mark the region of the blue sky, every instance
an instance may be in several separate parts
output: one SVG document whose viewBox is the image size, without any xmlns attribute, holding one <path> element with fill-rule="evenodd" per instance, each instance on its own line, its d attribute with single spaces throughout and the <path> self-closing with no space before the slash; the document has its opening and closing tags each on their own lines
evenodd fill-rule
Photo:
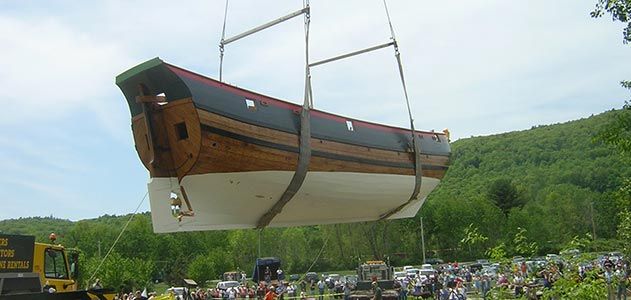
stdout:
<svg viewBox="0 0 631 300">
<path fill-rule="evenodd" d="M 136 156 L 131 133 L 129 112 L 123 97 L 113 82 L 117 74 L 156 55 L 168 62 L 216 78 L 224 1 L 4 1 L 0 2 L 0 93 L 3 108 L 0 120 L 0 188 L 2 192 L 0 219 L 50 215 L 74 220 L 132 212 L 146 191 L 148 174 Z M 588 16 L 596 1 L 571 0 L 473 1 L 390 1 L 390 10 L 402 53 L 416 128 L 441 130 L 448 127 L 455 138 L 492 134 L 582 118 L 621 106 L 630 94 L 618 86 L 618 81 L 631 78 L 630 46 L 622 44 L 622 25 L 607 18 L 592 19 Z M 385 49 L 334 64 L 317 67 L 312 71 L 315 107 L 347 116 L 399 126 L 408 126 L 407 115 L 392 50 Z M 298 18 L 226 47 L 224 77 L 228 82 L 272 96 L 300 103 L 302 97 L 304 53 L 302 20 Z M 354 1 L 312 0 L 311 61 L 389 41 L 389 32 L 381 0 Z M 274 1 L 230 0 L 226 35 L 230 36 L 300 8 L 303 1 Z M 149 210 L 147 201 L 140 209 Z"/>
</svg>

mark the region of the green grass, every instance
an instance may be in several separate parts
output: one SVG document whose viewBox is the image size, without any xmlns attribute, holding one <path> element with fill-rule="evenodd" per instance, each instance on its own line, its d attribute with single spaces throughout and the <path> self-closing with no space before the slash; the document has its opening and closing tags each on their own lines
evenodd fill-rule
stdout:
<svg viewBox="0 0 631 300">
<path fill-rule="evenodd" d="M 161 282 L 159 283 L 154 284 L 154 290 L 157 294 L 158 295 L 164 294 L 168 288 L 172 287 L 171 286 L 166 284 L 167 283 Z"/>
</svg>

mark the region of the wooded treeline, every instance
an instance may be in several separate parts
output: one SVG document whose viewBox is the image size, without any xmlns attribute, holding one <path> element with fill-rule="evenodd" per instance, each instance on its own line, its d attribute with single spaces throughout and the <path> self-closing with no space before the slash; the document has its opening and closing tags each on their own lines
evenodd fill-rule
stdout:
<svg viewBox="0 0 631 300">
<path fill-rule="evenodd" d="M 322 248 L 321 256 L 312 267 L 311 271 L 328 271 L 354 268 L 360 260 L 389 258 L 394 265 L 421 264 L 421 216 L 424 227 L 427 257 L 439 257 L 447 261 L 492 257 L 545 254 L 571 247 L 578 247 L 584 250 L 611 250 L 626 247 L 619 234 L 621 211 L 625 209 L 631 194 L 630 182 L 631 166 L 623 155 L 613 147 L 602 142 L 602 133 L 621 117 L 630 118 L 631 110 L 623 109 L 561 124 L 534 127 L 528 130 L 490 136 L 461 139 L 452 144 L 452 158 L 449 171 L 437 190 L 433 191 L 415 219 L 318 226 L 264 229 L 261 233 L 261 256 L 279 256 L 287 273 L 303 273 L 309 268 Z M 218 278 L 225 271 L 240 269 L 250 274 L 258 251 L 259 231 L 243 230 L 163 234 L 153 234 L 149 213 L 136 214 L 126 231 L 97 275 L 105 284 L 115 287 L 140 287 L 157 278 L 177 285 L 183 277 L 191 277 L 200 282 Z M 50 232 L 57 232 L 59 243 L 82 250 L 82 280 L 87 280 L 131 216 L 106 216 L 75 222 L 47 217 L 24 218 L 0 221 L 0 232 L 35 235 L 38 241 L 46 242 Z"/>
</svg>

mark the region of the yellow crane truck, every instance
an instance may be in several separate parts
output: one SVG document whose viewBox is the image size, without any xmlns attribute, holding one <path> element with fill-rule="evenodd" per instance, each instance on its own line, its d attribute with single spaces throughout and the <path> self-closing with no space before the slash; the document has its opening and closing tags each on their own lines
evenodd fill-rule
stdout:
<svg viewBox="0 0 631 300">
<path fill-rule="evenodd" d="M 113 299 L 113 294 L 107 294 L 100 290 L 79 290 L 77 281 L 79 269 L 78 258 L 78 252 L 67 249 L 60 245 L 38 243 L 33 236 L 0 234 L 0 300 L 45 299 L 81 300 L 98 299 Z M 52 233 L 50 242 L 54 243 L 55 237 Z"/>
</svg>

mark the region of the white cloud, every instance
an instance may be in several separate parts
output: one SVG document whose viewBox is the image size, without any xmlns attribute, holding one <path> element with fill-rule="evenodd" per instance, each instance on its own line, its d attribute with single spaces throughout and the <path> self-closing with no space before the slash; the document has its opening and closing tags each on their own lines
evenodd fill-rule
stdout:
<svg viewBox="0 0 631 300">
<path fill-rule="evenodd" d="M 42 121 L 62 119 L 72 114 L 96 115 L 106 129 L 114 130 L 115 126 L 110 123 L 112 108 L 103 101 L 112 101 L 107 97 L 112 95 L 113 77 L 124 66 L 129 65 L 132 61 L 124 52 L 124 48 L 110 41 L 102 41 L 79 30 L 80 26 L 70 26 L 52 17 L 41 17 L 34 19 L 0 15 L 0 44 L 11 46 L 0 48 L 0 57 L 2 64 L 0 71 L 0 98 L 3 103 L 3 116 L 0 120 L 0 124 L 22 124 L 36 120 Z"/>
</svg>

